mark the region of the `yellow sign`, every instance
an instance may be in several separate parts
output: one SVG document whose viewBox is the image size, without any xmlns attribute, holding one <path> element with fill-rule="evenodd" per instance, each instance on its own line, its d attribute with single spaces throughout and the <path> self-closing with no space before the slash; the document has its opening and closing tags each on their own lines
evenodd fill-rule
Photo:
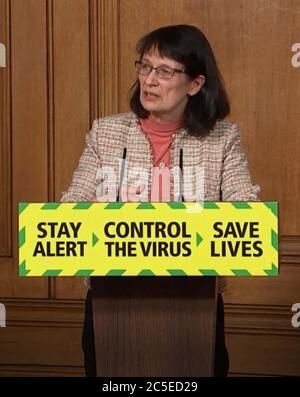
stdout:
<svg viewBox="0 0 300 397">
<path fill-rule="evenodd" d="M 278 233 L 277 202 L 231 202 L 175 203 L 19 203 L 19 275 L 24 276 L 131 276 L 154 275 L 158 276 L 181 275 L 199 276 L 203 275 L 252 276 L 272 276 L 278 274 Z"/>
</svg>

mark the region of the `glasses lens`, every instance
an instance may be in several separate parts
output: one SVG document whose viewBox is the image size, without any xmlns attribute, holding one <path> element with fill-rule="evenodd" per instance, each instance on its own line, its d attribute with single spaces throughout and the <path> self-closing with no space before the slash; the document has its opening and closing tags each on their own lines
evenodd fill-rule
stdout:
<svg viewBox="0 0 300 397">
<path fill-rule="evenodd" d="M 142 75 L 146 75 L 150 74 L 153 69 L 155 69 L 157 74 L 159 78 L 164 79 L 171 79 L 174 75 L 174 70 L 170 68 L 166 67 L 161 67 L 155 68 L 148 64 L 140 61 L 136 61 L 135 64 L 136 71 L 137 73 Z"/>
<path fill-rule="evenodd" d="M 157 71 L 158 76 L 163 79 L 170 79 L 172 78 L 174 73 L 173 70 L 172 70 L 164 67 L 162 68 L 158 68 Z"/>
<path fill-rule="evenodd" d="M 144 75 L 146 75 L 150 73 L 151 71 L 151 66 L 145 63 L 139 62 L 141 61 L 136 61 L 135 64 L 137 73 Z"/>
</svg>

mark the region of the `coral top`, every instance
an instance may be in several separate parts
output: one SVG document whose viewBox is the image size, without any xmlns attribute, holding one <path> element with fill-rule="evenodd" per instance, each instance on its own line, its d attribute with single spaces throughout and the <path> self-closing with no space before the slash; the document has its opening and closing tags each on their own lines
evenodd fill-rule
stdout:
<svg viewBox="0 0 300 397">
<path fill-rule="evenodd" d="M 182 127 L 182 120 L 180 120 L 169 122 L 157 122 L 151 116 L 146 119 L 140 119 L 141 128 L 151 144 L 153 161 L 151 194 L 150 201 L 155 202 L 170 202 L 170 174 L 171 160 L 170 156 L 171 152 L 170 149 L 175 132 Z"/>
</svg>

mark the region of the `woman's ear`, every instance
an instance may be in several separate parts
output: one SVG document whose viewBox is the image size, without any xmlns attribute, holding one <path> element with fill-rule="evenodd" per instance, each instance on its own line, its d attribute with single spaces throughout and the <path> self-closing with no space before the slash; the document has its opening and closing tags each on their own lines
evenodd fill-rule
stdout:
<svg viewBox="0 0 300 397">
<path fill-rule="evenodd" d="M 189 96 L 192 96 L 196 94 L 200 91 L 203 86 L 205 82 L 205 78 L 203 75 L 199 75 L 191 81 L 191 87 L 188 93 Z"/>
</svg>

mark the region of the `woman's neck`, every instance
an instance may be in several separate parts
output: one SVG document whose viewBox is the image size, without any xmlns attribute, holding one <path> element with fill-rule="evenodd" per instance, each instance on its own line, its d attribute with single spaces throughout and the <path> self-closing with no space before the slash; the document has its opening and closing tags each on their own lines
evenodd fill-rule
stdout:
<svg viewBox="0 0 300 397">
<path fill-rule="evenodd" d="M 162 120 L 155 117 L 152 116 L 154 115 L 149 115 L 149 116 L 145 121 L 148 126 L 152 129 L 158 131 L 168 131 L 175 130 L 181 128 L 183 123 L 182 119 L 172 120 Z"/>
</svg>

